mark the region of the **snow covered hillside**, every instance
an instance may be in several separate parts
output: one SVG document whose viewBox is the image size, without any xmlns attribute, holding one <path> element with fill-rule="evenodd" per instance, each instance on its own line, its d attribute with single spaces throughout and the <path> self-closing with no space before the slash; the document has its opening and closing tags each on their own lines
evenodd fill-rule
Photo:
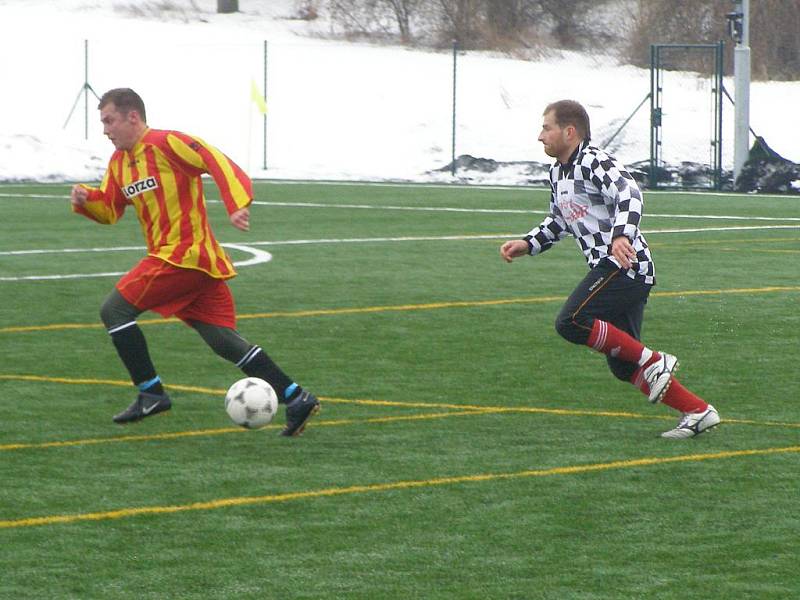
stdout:
<svg viewBox="0 0 800 600">
<path fill-rule="evenodd" d="M 256 178 L 451 181 L 450 172 L 435 172 L 451 161 L 453 54 L 330 40 L 325 21 L 290 20 L 295 7 L 293 0 L 251 3 L 241 0 L 239 14 L 216 15 L 216 0 L 185 1 L 186 10 L 157 15 L 114 0 L 62 0 L 56 4 L 43 0 L 0 0 L 0 72 L 5 92 L 0 98 L 0 180 L 91 180 L 101 176 L 113 146 L 102 136 L 93 93 L 88 94 L 88 139 L 84 139 L 84 40 L 88 40 L 88 82 L 97 95 L 112 87 L 133 87 L 144 97 L 151 127 L 184 130 L 217 145 Z M 649 92 L 649 71 L 615 64 L 607 57 L 556 52 L 533 63 L 485 53 L 465 53 L 458 57 L 456 153 L 504 161 L 550 162 L 537 141 L 542 109 L 549 101 L 569 97 L 585 103 L 592 119 L 593 139 L 602 145 L 617 129 Z M 670 163 L 708 162 L 711 121 L 710 82 L 692 74 L 671 73 L 665 93 L 664 158 Z M 800 103 L 800 82 L 754 83 L 751 90 L 751 127 L 785 157 L 800 162 L 793 140 L 798 120 L 792 109 Z M 648 105 L 644 105 L 610 146 L 624 162 L 631 163 L 649 158 Z M 251 96 L 252 85 L 263 93 L 265 42 L 267 57 L 267 109 L 266 170 L 263 118 Z M 509 169 L 483 175 L 479 182 L 517 184 L 525 181 L 519 170 Z M 732 165 L 733 109 L 726 103 L 723 164 Z M 724 84 L 733 93 L 733 81 Z"/>
</svg>

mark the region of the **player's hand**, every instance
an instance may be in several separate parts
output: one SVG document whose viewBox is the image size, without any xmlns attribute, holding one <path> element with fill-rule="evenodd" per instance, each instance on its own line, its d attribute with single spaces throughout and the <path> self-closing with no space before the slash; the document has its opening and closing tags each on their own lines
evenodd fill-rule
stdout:
<svg viewBox="0 0 800 600">
<path fill-rule="evenodd" d="M 612 239 L 611 251 L 612 255 L 618 262 L 622 268 L 629 269 L 635 261 L 636 257 L 636 253 L 629 239 L 623 235 Z"/>
<path fill-rule="evenodd" d="M 249 219 L 249 208 L 245 207 L 238 210 L 231 214 L 229 218 L 233 226 L 242 231 L 249 231 L 250 226 Z"/>
<path fill-rule="evenodd" d="M 80 185 L 74 185 L 71 191 L 71 203 L 73 207 L 78 208 L 84 206 L 88 199 L 89 194 L 88 190 L 84 187 Z"/>
<path fill-rule="evenodd" d="M 511 263 L 515 258 L 527 255 L 529 252 L 529 248 L 528 243 L 524 240 L 512 240 L 506 242 L 501 246 L 500 251 L 501 256 L 506 262 Z"/>
</svg>

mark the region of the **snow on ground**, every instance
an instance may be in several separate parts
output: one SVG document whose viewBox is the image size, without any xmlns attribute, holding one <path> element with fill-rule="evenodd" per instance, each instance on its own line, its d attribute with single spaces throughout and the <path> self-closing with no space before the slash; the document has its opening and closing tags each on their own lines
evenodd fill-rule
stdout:
<svg viewBox="0 0 800 600">
<path fill-rule="evenodd" d="M 0 102 L 0 180 L 91 180 L 100 178 L 113 147 L 102 135 L 93 94 L 84 88 L 84 40 L 88 40 L 88 82 L 97 95 L 113 87 L 134 87 L 144 98 L 151 127 L 184 130 L 217 145 L 256 178 L 371 180 L 452 181 L 449 172 L 430 172 L 451 162 L 453 54 L 330 40 L 327 22 L 290 19 L 295 11 L 294 0 L 240 1 L 240 14 L 216 15 L 216 0 L 173 0 L 178 10 L 159 15 L 147 13 L 154 3 L 111 0 L 63 0 L 56 4 L 46 0 L 0 0 L 0 79 L 5 83 Z M 581 101 L 590 112 L 594 142 L 604 144 L 649 92 L 649 70 L 617 65 L 605 57 L 555 51 L 533 63 L 485 53 L 463 53 L 458 58 L 455 153 L 506 161 L 550 162 L 537 140 L 543 107 L 550 101 L 568 97 Z M 710 161 L 711 82 L 691 74 L 669 73 L 665 81 L 664 158 L 669 163 Z M 799 126 L 793 110 L 800 102 L 800 82 L 754 83 L 751 89 L 751 127 L 787 159 L 800 161 L 792 139 Z M 626 164 L 649 158 L 649 106 L 647 102 L 609 146 Z M 250 95 L 253 83 L 263 92 L 265 41 L 267 57 L 267 129 L 265 157 L 264 121 Z M 733 108 L 724 102 L 723 164 L 732 167 Z M 517 169 L 505 169 L 482 177 L 481 183 L 517 184 L 525 180 Z M 726 89 L 733 95 L 733 81 L 725 80 Z M 85 114 L 88 118 L 88 139 L 84 139 Z"/>
</svg>

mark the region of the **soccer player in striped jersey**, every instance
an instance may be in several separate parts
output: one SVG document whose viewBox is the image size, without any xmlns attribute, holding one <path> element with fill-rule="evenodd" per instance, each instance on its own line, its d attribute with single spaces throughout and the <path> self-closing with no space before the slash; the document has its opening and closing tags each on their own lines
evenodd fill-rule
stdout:
<svg viewBox="0 0 800 600">
<path fill-rule="evenodd" d="M 145 338 L 135 319 L 149 309 L 165 317 L 176 316 L 195 329 L 216 354 L 238 366 L 246 375 L 265 379 L 276 391 L 281 402 L 286 404 L 287 425 L 280 434 L 293 437 L 302 433 L 308 420 L 319 411 L 319 400 L 287 376 L 260 346 L 250 343 L 236 331 L 235 303 L 226 280 L 236 275 L 233 265 L 213 234 L 207 215 L 201 174 L 209 173 L 217 185 L 233 226 L 243 231 L 249 230 L 249 206 L 253 199 L 252 182 L 242 169 L 219 150 L 196 137 L 176 131 L 150 129 L 146 122 L 145 106 L 140 96 L 128 87 L 107 91 L 98 102 L 104 133 L 116 148 L 100 186 L 74 185 L 71 194 L 72 210 L 102 224 L 115 224 L 130 205 L 136 212 L 147 246 L 147 256 L 120 279 L 101 307 L 101 318 L 139 394 L 132 404 L 113 418 L 116 423 L 132 422 L 171 409 L 171 402 L 151 360 Z"/>
<path fill-rule="evenodd" d="M 522 239 L 507 241 L 500 248 L 501 257 L 509 263 L 518 257 L 540 254 L 564 237 L 573 236 L 591 269 L 568 298 L 556 320 L 556 331 L 569 342 L 586 345 L 606 355 L 608 366 L 615 376 L 636 386 L 654 403 L 661 402 L 682 413 L 678 426 L 661 434 L 667 438 L 691 438 L 717 425 L 721 421 L 715 408 L 682 386 L 674 376 L 679 361 L 672 355 L 652 350 L 639 341 L 645 306 L 651 289 L 655 282 L 655 269 L 650 250 L 640 229 L 643 201 L 638 185 L 622 164 L 604 151 L 590 144 L 590 121 L 584 107 L 575 101 L 563 100 L 548 105 L 543 114 L 543 125 L 538 140 L 543 143 L 545 152 L 556 160 L 550 170 L 551 195 L 549 215 Z"/>
</svg>

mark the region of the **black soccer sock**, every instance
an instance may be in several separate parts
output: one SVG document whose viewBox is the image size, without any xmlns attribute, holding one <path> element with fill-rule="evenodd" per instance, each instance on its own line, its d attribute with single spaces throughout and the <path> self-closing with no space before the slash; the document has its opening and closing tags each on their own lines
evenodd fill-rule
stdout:
<svg viewBox="0 0 800 600">
<path fill-rule="evenodd" d="M 246 375 L 263 379 L 269 383 L 275 390 L 281 403 L 287 403 L 296 397 L 301 391 L 300 386 L 295 383 L 281 370 L 259 346 L 252 346 L 241 360 L 236 364 Z"/>
<path fill-rule="evenodd" d="M 131 322 L 109 329 L 109 333 L 119 356 L 129 373 L 132 381 L 142 391 L 154 394 L 163 394 L 164 390 L 150 357 L 144 335 L 136 322 Z"/>
</svg>

